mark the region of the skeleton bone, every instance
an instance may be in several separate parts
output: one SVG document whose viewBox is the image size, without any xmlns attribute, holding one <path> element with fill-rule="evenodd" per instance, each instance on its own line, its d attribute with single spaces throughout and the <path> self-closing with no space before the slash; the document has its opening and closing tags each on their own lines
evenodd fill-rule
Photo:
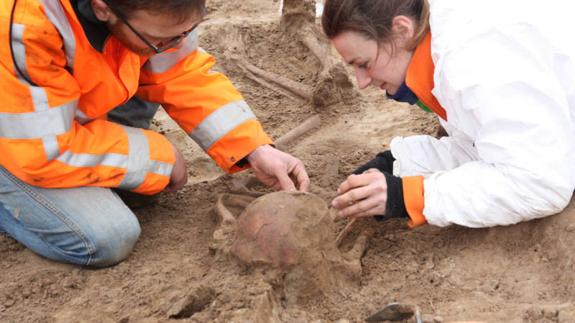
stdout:
<svg viewBox="0 0 575 323">
<path fill-rule="evenodd" d="M 260 68 L 250 63 L 239 53 L 227 53 L 228 58 L 236 63 L 244 72 L 245 76 L 261 85 L 288 97 L 309 102 L 318 107 L 327 106 L 340 100 L 355 97 L 356 93 L 344 67 L 343 64 L 330 55 L 330 47 L 327 41 L 320 35 L 315 26 L 315 1 L 305 0 L 287 0 L 282 2 L 282 15 L 281 24 L 285 32 L 291 34 L 294 38 L 299 39 L 318 60 L 322 67 L 318 74 L 318 80 L 314 86 L 308 86 Z M 242 49 L 241 37 L 230 37 L 232 43 L 240 43 L 240 44 L 229 48 Z"/>
<path fill-rule="evenodd" d="M 321 120 L 319 115 L 315 114 L 307 119 L 299 125 L 277 139 L 275 143 L 278 148 L 282 148 L 290 144 L 295 140 L 312 130 L 319 127 L 321 124 Z"/>
<path fill-rule="evenodd" d="M 354 225 L 357 220 L 357 218 L 352 218 L 341 231 L 336 239 L 336 243 L 339 247 L 345 238 L 351 231 Z"/>
<path fill-rule="evenodd" d="M 311 99 L 313 93 L 312 89 L 298 82 L 292 80 L 264 70 L 257 67 L 251 64 L 244 59 L 236 56 L 231 58 L 244 72 L 246 76 L 259 84 L 282 94 L 302 100 L 306 101 Z"/>
</svg>

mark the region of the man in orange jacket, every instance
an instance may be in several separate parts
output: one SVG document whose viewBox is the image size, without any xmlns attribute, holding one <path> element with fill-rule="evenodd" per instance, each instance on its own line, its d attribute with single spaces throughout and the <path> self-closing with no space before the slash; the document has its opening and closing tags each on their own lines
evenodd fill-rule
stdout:
<svg viewBox="0 0 575 323">
<path fill-rule="evenodd" d="M 187 181 L 186 166 L 181 154 L 164 136 L 145 129 L 159 104 L 214 160 L 221 168 L 230 173 L 251 167 L 262 182 L 277 189 L 308 190 L 309 179 L 301 161 L 272 147 L 271 141 L 242 97 L 224 75 L 210 71 L 215 62 L 213 57 L 197 47 L 197 26 L 205 14 L 204 0 L 0 0 L 0 80 L 0 169 L 0 229 L 41 255 L 54 260 L 89 266 L 110 266 L 122 260 L 131 252 L 141 230 L 135 216 L 110 188 L 125 190 L 141 194 L 154 194 L 166 189 L 179 190 Z"/>
</svg>

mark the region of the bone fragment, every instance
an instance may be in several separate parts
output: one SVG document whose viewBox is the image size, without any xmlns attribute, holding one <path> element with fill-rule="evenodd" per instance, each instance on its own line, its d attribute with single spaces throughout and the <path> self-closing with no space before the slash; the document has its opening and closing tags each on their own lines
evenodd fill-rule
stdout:
<svg viewBox="0 0 575 323">
<path fill-rule="evenodd" d="M 336 244 L 338 247 L 342 244 L 341 243 L 345 238 L 351 231 L 354 225 L 357 220 L 357 218 L 352 218 L 346 225 L 344 228 L 337 237 L 336 240 Z"/>
<path fill-rule="evenodd" d="M 300 83 L 273 73 L 259 68 L 249 63 L 242 59 L 237 59 L 238 64 L 242 70 L 249 72 L 247 76 L 251 79 L 267 87 L 273 86 L 274 85 L 265 84 L 271 82 L 280 87 L 281 89 L 286 90 L 304 100 L 310 100 L 314 91 L 307 86 Z M 272 91 L 273 87 L 271 87 Z"/>
<path fill-rule="evenodd" d="M 299 138 L 311 130 L 317 128 L 321 125 L 321 120 L 318 114 L 315 114 L 307 119 L 299 125 L 283 135 L 274 142 L 278 148 L 287 146 L 295 140 Z"/>
<path fill-rule="evenodd" d="M 217 200 L 215 209 L 220 219 L 221 223 L 226 224 L 231 224 L 235 223 L 236 219 L 227 206 L 236 206 L 242 208 L 246 208 L 251 202 L 255 198 L 247 196 L 234 194 L 220 194 Z"/>
</svg>

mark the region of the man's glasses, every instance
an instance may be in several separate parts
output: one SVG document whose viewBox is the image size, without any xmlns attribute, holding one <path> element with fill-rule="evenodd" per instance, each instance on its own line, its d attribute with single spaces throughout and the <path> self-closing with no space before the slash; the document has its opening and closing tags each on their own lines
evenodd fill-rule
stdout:
<svg viewBox="0 0 575 323">
<path fill-rule="evenodd" d="M 175 47 L 184 39 L 191 33 L 193 32 L 198 25 L 197 24 L 187 31 L 184 32 L 177 36 L 170 39 L 166 41 L 162 41 L 154 45 L 149 41 L 132 26 L 127 20 L 126 16 L 108 3 L 108 1 L 104 1 L 110 9 L 128 28 L 142 41 L 156 53 L 161 53 L 167 50 Z"/>
</svg>

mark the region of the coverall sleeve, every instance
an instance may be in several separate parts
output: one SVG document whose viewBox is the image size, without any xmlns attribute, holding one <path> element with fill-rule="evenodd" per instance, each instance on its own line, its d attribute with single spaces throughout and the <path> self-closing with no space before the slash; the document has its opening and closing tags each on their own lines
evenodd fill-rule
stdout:
<svg viewBox="0 0 575 323">
<path fill-rule="evenodd" d="M 211 70 L 216 60 L 197 46 L 197 31 L 193 31 L 182 43 L 180 47 L 151 57 L 142 68 L 141 85 L 138 93 L 144 99 L 162 104 L 168 113 L 192 139 L 196 141 L 215 161 L 226 172 L 234 172 L 242 169 L 235 164 L 259 146 L 272 142 L 241 95 L 227 78 L 222 74 Z"/>
<path fill-rule="evenodd" d="M 471 136 L 479 158 L 451 170 L 438 172 L 426 178 L 423 183 L 424 191 L 424 205 L 423 214 L 429 223 L 440 226 L 455 224 L 471 227 L 486 227 L 500 225 L 508 225 L 557 213 L 566 207 L 573 193 L 575 181 L 573 123 L 570 117 L 570 108 L 564 88 L 559 81 L 555 61 L 558 57 L 540 50 L 548 47 L 543 40 L 535 38 L 528 28 L 518 27 L 510 33 L 492 31 L 478 36 L 441 57 L 436 67 L 440 70 L 436 78 L 436 92 L 441 103 L 448 110 L 449 120 Z"/>
<path fill-rule="evenodd" d="M 102 120 L 96 120 L 83 125 L 75 121 L 81 90 L 69 68 L 62 37 L 45 15 L 37 3 L 19 6 L 16 11 L 11 40 L 9 36 L 9 10 L 3 10 L 12 2 L 2 2 L 0 12 L 0 89 L 0 163 L 12 174 L 31 185 L 47 188 L 66 188 L 86 186 L 116 187 L 144 194 L 158 193 L 168 184 L 175 157 L 171 144 L 158 133 L 125 127 Z M 10 51 L 10 43 L 14 52 L 15 61 L 23 74 L 17 73 Z"/>
</svg>

